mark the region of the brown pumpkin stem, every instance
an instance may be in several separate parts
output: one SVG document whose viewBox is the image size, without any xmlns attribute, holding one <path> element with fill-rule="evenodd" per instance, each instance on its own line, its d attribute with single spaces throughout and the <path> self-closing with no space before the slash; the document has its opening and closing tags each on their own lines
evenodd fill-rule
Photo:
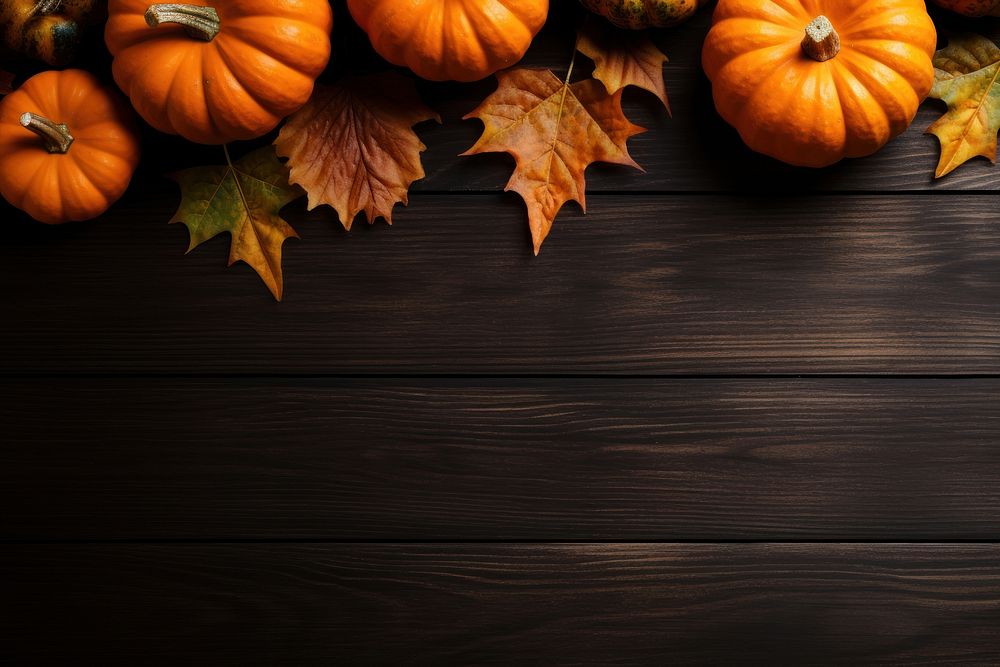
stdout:
<svg viewBox="0 0 1000 667">
<path fill-rule="evenodd" d="M 805 28 L 805 36 L 801 44 L 803 52 L 810 58 L 818 62 L 824 62 L 833 58 L 840 52 L 841 42 L 838 34 L 827 17 L 819 15 Z"/>
<path fill-rule="evenodd" d="M 199 40 L 208 42 L 213 40 L 220 30 L 220 19 L 215 9 L 211 7 L 185 4 L 153 4 L 147 10 L 144 15 L 146 23 L 151 27 L 155 28 L 164 23 L 179 23 L 191 37 Z"/>
<path fill-rule="evenodd" d="M 33 15 L 38 15 L 45 16 L 54 13 L 59 10 L 63 0 L 38 0 L 33 9 Z"/>
<path fill-rule="evenodd" d="M 45 142 L 46 149 L 51 153 L 67 153 L 74 140 L 66 124 L 58 124 L 46 118 L 30 112 L 26 112 L 20 116 L 20 125 L 41 137 Z"/>
</svg>

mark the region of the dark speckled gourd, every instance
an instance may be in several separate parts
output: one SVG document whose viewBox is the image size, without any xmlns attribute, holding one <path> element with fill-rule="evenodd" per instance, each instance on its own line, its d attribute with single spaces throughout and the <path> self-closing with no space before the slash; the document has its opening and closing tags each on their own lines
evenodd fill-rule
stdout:
<svg viewBox="0 0 1000 667">
<path fill-rule="evenodd" d="M 618 27 L 633 29 L 643 29 L 653 27 L 668 27 L 682 23 L 694 15 L 698 8 L 707 4 L 708 0 L 580 0 L 591 11 L 604 17 Z"/>
<path fill-rule="evenodd" d="M 934 0 L 935 4 L 969 17 L 995 16 L 1000 16 L 1000 0 Z"/>
<path fill-rule="evenodd" d="M 106 3 L 95 0 L 0 0 L 0 37 L 6 49 L 20 56 L 40 60 L 57 67 L 65 66 L 74 59 L 81 45 L 82 34 L 88 26 L 99 24 L 106 15 Z"/>
</svg>

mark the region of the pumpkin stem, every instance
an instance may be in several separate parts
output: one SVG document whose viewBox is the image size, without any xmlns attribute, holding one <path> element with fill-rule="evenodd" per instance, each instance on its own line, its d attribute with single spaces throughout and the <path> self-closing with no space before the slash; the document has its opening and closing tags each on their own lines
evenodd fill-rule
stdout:
<svg viewBox="0 0 1000 667">
<path fill-rule="evenodd" d="M 33 15 L 38 15 L 45 16 L 54 13 L 59 10 L 63 0 L 38 0 L 33 9 Z"/>
<path fill-rule="evenodd" d="M 211 7 L 185 4 L 153 4 L 147 10 L 144 15 L 146 23 L 151 27 L 155 28 L 164 23 L 179 23 L 191 37 L 206 42 L 212 41 L 220 31 L 220 19 L 215 9 Z"/>
<path fill-rule="evenodd" d="M 20 124 L 27 129 L 35 133 L 43 139 L 49 153 L 57 153 L 66 154 L 74 140 L 66 124 L 58 124 L 46 118 L 30 112 L 26 112 L 20 116 Z"/>
<path fill-rule="evenodd" d="M 838 34 L 827 17 L 819 15 L 805 29 L 805 36 L 801 44 L 803 52 L 810 58 L 818 62 L 824 62 L 835 57 L 840 52 L 841 42 Z"/>
</svg>

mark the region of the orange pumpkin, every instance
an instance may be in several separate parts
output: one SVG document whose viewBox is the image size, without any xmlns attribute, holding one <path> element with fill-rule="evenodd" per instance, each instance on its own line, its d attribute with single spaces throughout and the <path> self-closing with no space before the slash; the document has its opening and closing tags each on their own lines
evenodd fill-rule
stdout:
<svg viewBox="0 0 1000 667">
<path fill-rule="evenodd" d="M 324 70 L 329 58 L 332 15 L 328 0 L 208 0 L 212 6 L 189 4 L 150 4 L 149 0 L 110 0 L 105 39 L 114 58 L 113 71 L 115 80 L 147 123 L 164 132 L 178 134 L 197 143 L 216 144 L 259 137 L 274 128 L 283 118 L 301 107 L 310 97 L 316 77 Z"/>
<path fill-rule="evenodd" d="M 1000 0 L 934 0 L 935 4 L 968 17 L 1000 16 Z"/>
<path fill-rule="evenodd" d="M 101 214 L 125 192 L 139 160 L 140 146 L 131 110 L 115 91 L 104 88 L 91 73 L 73 69 L 62 71 L 47 71 L 30 78 L 18 89 L 0 100 L 0 193 L 7 201 L 41 222 L 51 224 L 91 219 Z"/>
<path fill-rule="evenodd" d="M 507 67 L 520 60 L 547 17 L 548 0 L 348 0 L 348 7 L 356 22 L 366 31 L 373 46 L 380 55 L 394 64 L 408 67 L 420 77 L 431 80 L 476 81 Z"/>
<path fill-rule="evenodd" d="M 749 148 L 797 166 L 822 167 L 846 158 L 870 155 L 908 127 L 935 80 L 932 59 L 936 44 L 936 32 L 922 0 L 787 0 L 778 5 L 770 0 L 720 0 L 715 10 L 712 27 L 703 48 L 703 66 L 712 84 L 713 96 L 720 115 L 737 129 Z"/>
</svg>

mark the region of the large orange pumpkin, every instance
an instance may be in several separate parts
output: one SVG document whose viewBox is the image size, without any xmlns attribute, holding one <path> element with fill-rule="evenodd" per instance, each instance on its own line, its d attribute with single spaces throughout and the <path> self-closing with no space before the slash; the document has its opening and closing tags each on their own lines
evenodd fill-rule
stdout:
<svg viewBox="0 0 1000 667">
<path fill-rule="evenodd" d="M 90 219 L 100 215 L 125 192 L 139 160 L 140 148 L 132 113 L 127 104 L 117 93 L 102 86 L 94 76 L 84 71 L 83 70 L 47 71 L 30 78 L 18 89 L 0 100 L 0 194 L 12 205 L 23 210 L 38 221 L 51 224 Z"/>
<path fill-rule="evenodd" d="M 703 66 L 711 82 L 718 113 L 737 130 L 750 148 L 796 166 L 823 167 L 847 157 L 870 155 L 908 127 L 935 80 L 932 58 L 936 45 L 936 32 L 922 0 L 785 0 L 779 4 L 770 0 L 720 0 L 715 10 L 712 26 L 703 49 Z"/>
<path fill-rule="evenodd" d="M 113 57 L 113 76 L 143 118 L 155 128 L 203 144 L 218 144 L 258 137 L 274 128 L 281 119 L 300 108 L 310 97 L 316 77 L 324 70 L 329 58 L 332 15 L 328 0 L 208 0 L 211 6 L 196 4 L 150 4 L 149 0 L 110 0 L 105 39 Z"/>
<path fill-rule="evenodd" d="M 433 80 L 476 81 L 514 64 L 520 60 L 547 17 L 548 0 L 348 0 L 348 6 L 356 22 L 366 31 L 373 46 L 380 55 L 392 63 L 408 67 L 422 78 Z"/>
<path fill-rule="evenodd" d="M 937 5 L 956 12 L 965 16 L 973 17 L 992 16 L 1000 16 L 1000 0 L 933 0 Z"/>
</svg>

